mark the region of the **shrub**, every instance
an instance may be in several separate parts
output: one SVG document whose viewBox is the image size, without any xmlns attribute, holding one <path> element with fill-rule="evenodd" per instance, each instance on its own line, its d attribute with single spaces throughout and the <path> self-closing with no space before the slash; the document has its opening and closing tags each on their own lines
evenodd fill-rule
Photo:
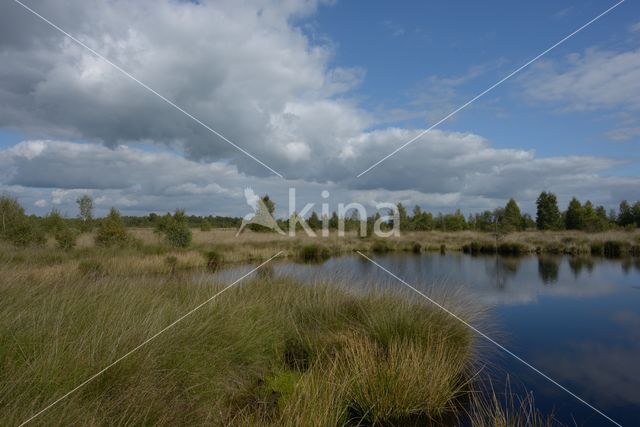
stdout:
<svg viewBox="0 0 640 427">
<path fill-rule="evenodd" d="M 526 252 L 526 247 L 520 243 L 514 242 L 504 242 L 499 244 L 497 249 L 498 253 L 502 254 L 511 255 L 518 255 L 522 254 Z"/>
<path fill-rule="evenodd" d="M 70 250 L 74 248 L 76 244 L 77 232 L 74 228 L 62 228 L 55 233 L 54 237 L 57 243 L 58 248 L 64 250 Z"/>
<path fill-rule="evenodd" d="M 422 245 L 418 242 L 414 242 L 412 246 L 412 252 L 416 254 L 418 254 L 422 252 Z"/>
<path fill-rule="evenodd" d="M 22 206 L 18 203 L 17 199 L 4 195 L 0 197 L 0 236 L 4 238 L 8 238 L 13 227 L 25 218 L 24 210 Z"/>
<path fill-rule="evenodd" d="M 324 247 L 318 245 L 311 244 L 302 247 L 299 253 L 299 257 L 302 261 L 307 262 L 318 262 L 326 260 L 330 257 L 330 253 L 328 249 Z"/>
<path fill-rule="evenodd" d="M 215 271 L 219 269 L 223 261 L 223 257 L 218 251 L 214 250 L 208 250 L 205 254 L 207 264 L 207 268 L 211 271 Z"/>
<path fill-rule="evenodd" d="M 186 223 L 178 222 L 173 222 L 165 231 L 165 241 L 172 246 L 181 248 L 185 248 L 190 246 L 192 238 L 192 233 L 190 229 Z"/>
<path fill-rule="evenodd" d="M 592 255 L 604 255 L 604 243 L 602 242 L 591 242 L 590 247 L 590 251 Z"/>
<path fill-rule="evenodd" d="M 25 217 L 19 219 L 8 228 L 5 236 L 13 245 L 20 247 L 25 247 L 30 245 L 43 246 L 46 242 L 46 236 L 43 229 L 31 218 Z"/>
<path fill-rule="evenodd" d="M 106 271 L 103 265 L 100 261 L 96 260 L 84 260 L 79 263 L 78 268 L 79 273 L 84 277 L 93 279 L 97 279 L 106 275 Z"/>
<path fill-rule="evenodd" d="M 156 228 L 156 233 L 163 234 L 166 242 L 173 247 L 185 248 L 190 246 L 192 238 L 192 233 L 189 227 L 184 211 L 177 210 L 174 215 L 168 214 L 162 217 Z"/>
<path fill-rule="evenodd" d="M 619 257 L 626 252 L 626 247 L 624 243 L 619 241 L 605 241 L 603 251 L 605 256 L 610 257 Z"/>
<path fill-rule="evenodd" d="M 383 240 L 377 240 L 372 244 L 371 249 L 371 251 L 378 254 L 383 253 L 389 252 L 392 250 L 390 246 L 387 241 Z"/>
<path fill-rule="evenodd" d="M 485 242 L 473 241 L 473 242 L 463 245 L 462 249 L 464 253 L 474 254 L 494 254 L 496 251 L 496 247 L 494 243 L 489 242 Z"/>
<path fill-rule="evenodd" d="M 105 247 L 118 246 L 124 246 L 130 242 L 130 238 L 119 213 L 115 208 L 112 208 L 108 216 L 102 220 L 97 232 L 95 239 L 96 245 Z"/>
<path fill-rule="evenodd" d="M 204 232 L 210 231 L 212 227 L 208 220 L 204 219 L 200 224 L 200 230 Z"/>
</svg>

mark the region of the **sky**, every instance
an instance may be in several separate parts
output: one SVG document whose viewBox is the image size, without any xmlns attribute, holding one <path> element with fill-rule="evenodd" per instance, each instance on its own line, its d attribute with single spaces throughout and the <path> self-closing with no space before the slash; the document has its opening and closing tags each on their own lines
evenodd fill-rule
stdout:
<svg viewBox="0 0 640 427">
<path fill-rule="evenodd" d="M 543 190 L 556 192 L 562 209 L 573 196 L 612 208 L 623 199 L 640 200 L 640 4 L 628 0 L 359 178 L 360 173 L 616 3 L 604 0 L 531 2 L 298 0 L 202 1 L 55 1 L 23 0 L 24 4 L 113 63 L 107 63 L 12 0 L 0 4 L 0 192 L 17 197 L 29 213 L 44 214 L 54 208 L 72 217 L 77 214 L 76 197 L 90 193 L 99 216 L 113 206 L 130 215 L 186 209 L 189 213 L 239 216 L 249 212 L 243 190 L 248 187 L 275 200 L 278 215 L 287 215 L 289 188 L 295 188 L 298 211 L 306 202 L 329 203 L 331 211 L 340 203 L 359 202 L 370 208 L 381 202 L 416 204 L 434 212 L 475 212 L 500 206 L 513 196 L 524 211 L 534 213 L 536 196 Z M 113 64 L 137 79 L 137 83 L 119 71 Z"/>
</svg>

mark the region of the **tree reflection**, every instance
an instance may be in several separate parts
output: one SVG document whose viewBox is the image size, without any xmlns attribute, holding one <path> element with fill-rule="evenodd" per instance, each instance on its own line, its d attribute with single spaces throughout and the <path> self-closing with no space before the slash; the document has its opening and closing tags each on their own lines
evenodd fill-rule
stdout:
<svg viewBox="0 0 640 427">
<path fill-rule="evenodd" d="M 538 256 L 538 272 L 543 283 L 546 285 L 555 283 L 558 279 L 560 263 L 560 258 L 558 257 L 544 255 Z"/>
<path fill-rule="evenodd" d="M 594 267 L 594 262 L 592 258 L 588 257 L 573 256 L 569 258 L 569 265 L 576 279 L 584 268 L 590 273 L 591 273 Z"/>
<path fill-rule="evenodd" d="M 494 263 L 487 263 L 486 266 L 487 274 L 491 277 L 495 277 L 495 285 L 497 289 L 502 290 L 506 289 L 508 280 L 514 277 L 519 269 L 522 258 L 515 256 L 504 256 L 496 255 Z"/>
</svg>

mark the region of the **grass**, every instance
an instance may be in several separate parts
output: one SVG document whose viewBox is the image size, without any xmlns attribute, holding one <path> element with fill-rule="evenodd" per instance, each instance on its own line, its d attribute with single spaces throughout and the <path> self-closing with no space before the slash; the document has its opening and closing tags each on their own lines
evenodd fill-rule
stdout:
<svg viewBox="0 0 640 427">
<path fill-rule="evenodd" d="M 94 245 L 94 234 L 86 233 L 79 236 L 76 246 L 64 251 L 56 250 L 56 241 L 52 239 L 43 247 L 31 247 L 17 250 L 9 244 L 0 242 L 0 261 L 15 265 L 29 265 L 30 271 L 39 274 L 57 265 L 69 269 L 77 269 L 78 263 L 88 260 L 100 260 L 111 275 L 164 274 L 168 268 L 166 261 L 168 257 L 176 257 L 176 262 L 170 268 L 178 271 L 203 267 L 208 264 L 213 270 L 232 264 L 263 261 L 283 250 L 283 257 L 296 261 L 309 262 L 319 262 L 330 256 L 337 256 L 360 251 L 366 253 L 411 252 L 415 253 L 428 252 L 464 251 L 470 253 L 491 253 L 516 254 L 539 253 L 608 256 L 614 257 L 640 256 L 640 231 L 612 231 L 601 233 L 588 233 L 571 231 L 551 232 L 519 232 L 501 236 L 497 246 L 493 234 L 467 231 L 446 233 L 440 232 L 411 232 L 385 239 L 360 238 L 353 232 L 342 238 L 333 233 L 328 237 L 310 237 L 300 233 L 294 238 L 273 233 L 245 232 L 236 238 L 234 230 L 217 229 L 209 231 L 193 230 L 193 244 L 188 248 L 174 248 L 167 245 L 160 236 L 149 229 L 128 229 L 133 241 L 127 246 L 110 248 Z"/>
<path fill-rule="evenodd" d="M 339 283 L 300 284 L 278 276 L 265 267 L 254 278 L 229 291 L 56 406 L 34 424 L 83 425 L 141 424 L 168 425 L 306 425 L 310 419 L 317 425 L 397 425 L 454 424 L 465 416 L 478 425 L 551 425 L 529 405 L 498 406 L 496 398 L 476 398 L 477 375 L 482 359 L 470 330 L 437 308 L 393 293 L 354 294 Z M 81 234 L 76 246 L 63 251 L 51 251 L 57 242 L 49 241 L 45 247 L 16 248 L 0 243 L 0 425 L 16 425 L 121 356 L 221 289 L 220 283 L 193 283 L 193 271 L 216 270 L 230 264 L 265 260 L 281 249 L 289 259 L 315 263 L 329 256 L 360 250 L 365 252 L 461 250 L 474 253 L 491 250 L 506 253 L 524 253 L 549 248 L 587 248 L 588 253 L 611 255 L 631 253 L 640 241 L 637 233 L 588 235 L 583 233 L 518 233 L 504 237 L 497 246 L 481 233 L 413 233 L 387 240 L 361 239 L 356 236 L 292 239 L 269 233 L 245 233 L 236 240 L 232 230 L 195 231 L 191 248 L 169 248 L 151 230 L 133 229 L 130 245 L 110 248 L 93 245 L 93 235 Z M 435 298 L 473 324 L 483 320 L 482 313 L 452 294 Z"/>
<path fill-rule="evenodd" d="M 402 423 L 411 420 L 436 420 L 458 412 L 461 401 L 475 372 L 474 340 L 469 330 L 436 308 L 395 295 L 381 293 L 353 294 L 340 287 L 324 284 L 305 286 L 280 277 L 263 277 L 238 285 L 44 414 L 33 424 L 84 425 L 183 425 L 202 424 L 227 425 L 299 425 L 302 420 L 317 420 L 317 425 Z M 0 425 L 17 425 L 221 289 L 222 284 L 193 284 L 189 274 L 116 274 L 109 270 L 107 259 L 100 259 L 98 263 L 82 262 L 83 268 L 67 269 L 63 263 L 44 266 L 2 263 L 0 274 Z M 474 322 L 480 314 L 465 305 L 465 317 Z M 164 269 L 179 262 L 168 262 L 163 254 Z"/>
</svg>

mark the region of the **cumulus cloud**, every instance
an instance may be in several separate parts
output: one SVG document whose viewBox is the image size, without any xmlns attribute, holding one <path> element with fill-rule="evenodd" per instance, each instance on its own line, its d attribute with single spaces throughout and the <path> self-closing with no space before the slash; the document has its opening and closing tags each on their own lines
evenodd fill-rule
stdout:
<svg viewBox="0 0 640 427">
<path fill-rule="evenodd" d="M 539 63 L 521 79 L 527 96 L 533 100 L 556 104 L 563 111 L 591 111 L 596 109 L 621 107 L 637 110 L 640 106 L 640 50 L 616 51 L 590 49 L 582 53 L 576 53 L 569 55 L 564 62 L 543 61 Z"/>
<path fill-rule="evenodd" d="M 417 204 L 434 211 L 450 211 L 454 206 L 469 211 L 488 209 L 504 203 L 506 198 L 515 196 L 525 210 L 532 211 L 539 189 L 551 189 L 557 192 L 561 203 L 565 203 L 574 195 L 611 206 L 624 197 L 640 197 L 640 180 L 633 177 L 613 177 L 598 173 L 617 163 L 607 159 L 587 157 L 562 157 L 538 159 L 533 152 L 491 148 L 487 141 L 477 135 L 436 132 L 415 152 L 401 153 L 401 160 L 381 174 L 358 179 L 324 183 L 302 180 L 267 177 L 259 179 L 238 170 L 237 166 L 219 162 L 197 162 L 168 151 L 144 151 L 138 148 L 122 145 L 110 148 L 101 144 L 43 140 L 26 141 L 0 151 L 0 190 L 17 195 L 27 207 L 34 205 L 41 214 L 51 205 L 64 212 L 76 212 L 75 199 L 87 192 L 94 197 L 99 212 L 106 212 L 110 206 L 116 206 L 127 213 L 142 214 L 182 208 L 200 214 L 243 215 L 247 209 L 243 195 L 244 187 L 252 186 L 259 194 L 268 193 L 276 202 L 278 216 L 288 216 L 288 188 L 296 188 L 298 210 L 307 203 L 315 203 L 317 211 L 324 200 L 320 197 L 321 190 L 328 190 L 332 196 L 327 201 L 334 211 L 339 203 L 359 202 L 371 209 L 381 202 L 401 202 L 407 205 Z M 348 157 L 358 155 L 361 148 L 379 145 L 379 152 L 384 146 L 384 131 L 373 142 L 361 143 L 353 142 Z M 413 182 L 413 188 L 406 188 L 401 182 Z M 411 176 L 421 167 L 421 177 Z M 397 188 L 388 188 L 387 177 Z"/>
<path fill-rule="evenodd" d="M 243 188 L 249 185 L 286 203 L 287 187 L 294 186 L 311 201 L 325 188 L 342 201 L 402 201 L 421 204 L 433 210 L 449 210 L 453 206 L 471 210 L 490 208 L 514 195 L 528 207 L 543 188 L 558 192 L 561 199 L 575 195 L 605 203 L 640 196 L 636 177 L 607 177 L 607 171 L 617 163 L 602 157 L 537 157 L 534 151 L 494 148 L 486 138 L 470 132 L 432 131 L 382 165 L 356 180 L 356 175 L 422 130 L 380 126 L 380 119 L 359 105 L 351 92 L 365 76 L 365 70 L 330 66 L 334 47 L 328 41 L 313 42 L 297 25 L 325 2 L 319 0 L 186 2 L 141 0 L 132 3 L 121 0 L 106 2 L 72 0 L 61 5 L 33 0 L 30 6 L 283 174 L 285 181 L 270 175 L 266 169 L 12 2 L 0 5 L 0 128 L 15 129 L 31 136 L 28 140 L 0 152 L 0 187 L 25 198 L 27 206 L 43 209 L 49 204 L 73 211 L 75 198 L 86 191 L 94 195 L 99 210 L 114 205 L 133 213 L 181 208 L 201 213 L 244 214 Z M 637 108 L 637 51 L 623 55 L 595 51 L 572 59 L 578 71 L 542 67 L 537 73 L 561 84 L 544 81 L 538 100 L 553 102 L 572 98 L 580 108 L 593 108 L 596 102 L 622 102 Z M 611 62 L 617 64 L 618 85 L 608 94 L 600 92 L 600 83 L 609 84 Z M 444 85 L 457 86 L 484 71 L 479 68 L 459 78 L 440 81 Z M 610 71 L 602 78 L 586 68 L 593 63 Z M 585 87 L 588 97 L 569 91 Z"/>
<path fill-rule="evenodd" d="M 76 1 L 65 3 L 64 8 L 49 2 L 32 1 L 30 6 L 132 74 L 264 161 L 291 175 L 302 175 L 306 168 L 295 166 L 311 156 L 331 149 L 340 134 L 357 132 L 368 124 L 364 114 L 347 101 L 337 97 L 361 81 L 362 69 L 329 68 L 330 46 L 314 45 L 292 22 L 316 9 L 318 1 L 181 2 L 144 0 L 135 2 L 116 1 L 110 2 Z M 13 3 L 3 3 L 0 15 L 0 49 L 5 65 L 0 72 L 0 126 L 25 129 L 45 137 L 84 139 L 114 147 L 120 144 L 144 141 L 180 146 L 190 158 L 213 160 L 225 159 L 251 174 L 269 173 L 219 138 L 170 107 L 107 64 Z"/>
</svg>

